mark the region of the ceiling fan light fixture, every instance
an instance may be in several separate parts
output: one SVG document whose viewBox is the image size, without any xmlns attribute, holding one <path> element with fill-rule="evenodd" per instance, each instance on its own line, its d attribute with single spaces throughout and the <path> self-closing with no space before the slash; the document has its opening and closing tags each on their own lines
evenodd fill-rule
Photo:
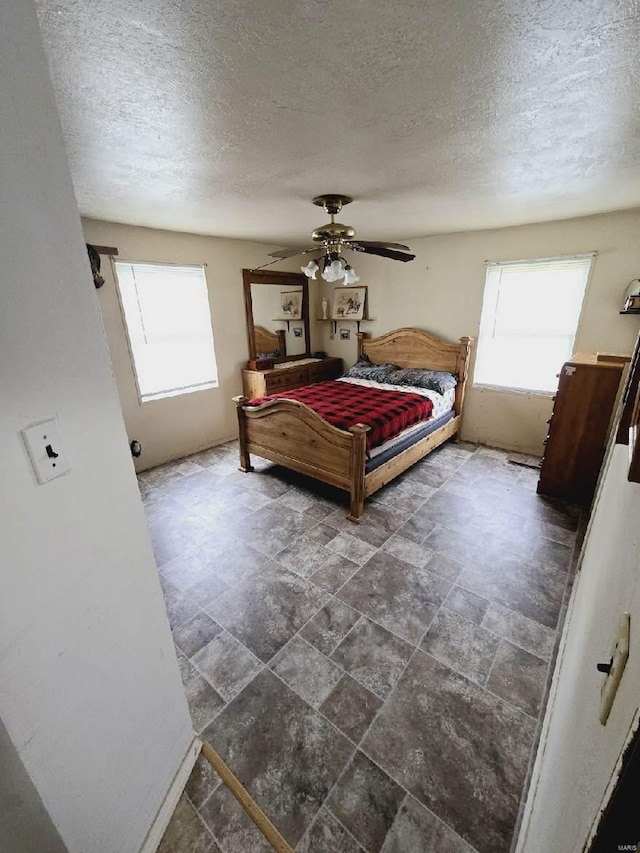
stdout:
<svg viewBox="0 0 640 853">
<path fill-rule="evenodd" d="M 322 274 L 323 279 L 328 282 L 336 282 L 343 278 L 344 274 L 344 268 L 340 259 L 336 258 L 331 263 L 326 266 Z"/>
<path fill-rule="evenodd" d="M 313 259 L 308 262 L 308 264 L 301 267 L 301 272 L 305 274 L 308 278 L 312 279 L 316 279 L 316 274 L 319 269 L 318 263 Z"/>
<path fill-rule="evenodd" d="M 360 277 L 356 273 L 354 269 L 348 264 L 344 267 L 344 280 L 343 285 L 349 285 L 354 284 L 360 280 Z"/>
</svg>

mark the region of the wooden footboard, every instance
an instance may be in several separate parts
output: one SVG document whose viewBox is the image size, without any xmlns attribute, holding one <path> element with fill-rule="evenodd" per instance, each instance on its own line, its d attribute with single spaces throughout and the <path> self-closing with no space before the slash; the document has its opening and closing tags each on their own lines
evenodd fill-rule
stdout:
<svg viewBox="0 0 640 853">
<path fill-rule="evenodd" d="M 287 399 L 276 399 L 257 406 L 247 406 L 247 397 L 235 397 L 239 426 L 240 470 L 247 472 L 252 470 L 250 457 L 252 453 L 349 492 L 351 497 L 350 520 L 358 521 L 363 515 L 366 451 L 366 437 L 369 427 L 358 423 L 346 431 L 332 426 L 305 404 Z"/>
</svg>

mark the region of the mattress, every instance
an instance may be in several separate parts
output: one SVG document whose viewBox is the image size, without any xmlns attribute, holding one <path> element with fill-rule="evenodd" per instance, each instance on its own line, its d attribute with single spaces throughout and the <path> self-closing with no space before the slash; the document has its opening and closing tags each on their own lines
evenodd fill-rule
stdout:
<svg viewBox="0 0 640 853">
<path fill-rule="evenodd" d="M 365 473 L 369 473 L 443 426 L 455 417 L 455 413 L 452 409 L 436 418 L 432 418 L 406 430 L 395 438 L 374 449 L 370 454 L 365 465 Z"/>
<path fill-rule="evenodd" d="M 407 428 L 393 438 L 369 450 L 367 457 L 366 473 L 373 470 L 447 423 L 456 415 L 453 409 L 455 397 L 455 388 L 450 390 L 443 394 L 427 389 L 404 386 L 386 384 L 368 380 L 346 377 L 342 377 L 338 381 L 408 393 L 415 393 L 430 399 L 433 404 L 432 414 L 426 421 L 422 421 Z"/>
</svg>

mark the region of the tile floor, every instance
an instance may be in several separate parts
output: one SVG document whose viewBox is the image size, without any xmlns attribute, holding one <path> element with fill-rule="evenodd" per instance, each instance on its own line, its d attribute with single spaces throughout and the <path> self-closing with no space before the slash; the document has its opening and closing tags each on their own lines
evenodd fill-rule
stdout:
<svg viewBox="0 0 640 853">
<path fill-rule="evenodd" d="M 503 452 L 461 444 L 443 446 L 369 500 L 363 524 L 348 523 L 344 495 L 256 458 L 256 473 L 239 473 L 235 442 L 141 474 L 139 479 L 182 674 L 195 728 L 214 746 L 293 847 L 301 853 L 508 853 L 537 733 L 557 637 L 570 587 L 579 511 L 535 495 L 536 472 L 509 463 Z M 250 853 L 271 849 L 204 761 L 200 759 L 160 847 L 161 853 Z"/>
</svg>

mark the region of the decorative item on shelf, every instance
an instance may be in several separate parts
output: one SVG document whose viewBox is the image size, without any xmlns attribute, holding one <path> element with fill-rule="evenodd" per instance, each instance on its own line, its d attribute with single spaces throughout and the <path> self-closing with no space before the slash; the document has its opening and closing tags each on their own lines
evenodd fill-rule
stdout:
<svg viewBox="0 0 640 853">
<path fill-rule="evenodd" d="M 406 245 L 392 242 L 368 241 L 356 240 L 354 228 L 335 221 L 335 217 L 345 205 L 351 203 L 353 199 L 348 196 L 337 194 L 324 194 L 313 199 L 313 203 L 324 208 L 325 212 L 330 216 L 330 222 L 312 231 L 311 239 L 316 245 L 309 247 L 289 247 L 269 254 L 274 260 L 262 266 L 267 266 L 287 258 L 321 252 L 300 269 L 309 278 L 315 279 L 317 272 L 321 269 L 321 277 L 328 282 L 342 281 L 347 286 L 354 284 L 360 280 L 352 266 L 342 255 L 343 250 L 366 253 L 405 262 L 413 260 L 415 256 Z"/>
<path fill-rule="evenodd" d="M 625 292 L 625 297 L 622 311 L 619 313 L 640 313 L 640 279 L 634 279 L 629 284 Z"/>
<path fill-rule="evenodd" d="M 325 351 L 317 351 L 313 353 L 313 357 L 318 359 L 322 359 L 326 358 L 327 354 Z"/>
<path fill-rule="evenodd" d="M 327 319 L 328 301 L 325 296 L 324 298 L 323 296 L 321 303 L 322 311 L 322 319 L 325 320 Z"/>
<path fill-rule="evenodd" d="M 281 291 L 280 297 L 281 297 L 280 306 L 281 304 L 282 317 L 277 319 L 292 320 L 300 320 L 302 315 L 302 294 L 300 290 L 288 290 L 286 291 Z"/>
<path fill-rule="evenodd" d="M 349 287 L 349 288 L 340 287 L 334 289 L 334 294 L 331 319 L 333 323 L 333 330 L 334 336 L 337 332 L 337 325 L 338 321 L 351 321 L 356 322 L 358 331 L 360 330 L 360 322 L 364 320 L 365 316 L 367 299 L 367 286 Z"/>
<path fill-rule="evenodd" d="M 367 290 L 366 286 L 359 287 L 339 288 L 334 289 L 334 295 L 332 315 L 332 319 L 337 320 L 352 320 L 357 321 L 363 319 L 365 309 Z"/>
</svg>

